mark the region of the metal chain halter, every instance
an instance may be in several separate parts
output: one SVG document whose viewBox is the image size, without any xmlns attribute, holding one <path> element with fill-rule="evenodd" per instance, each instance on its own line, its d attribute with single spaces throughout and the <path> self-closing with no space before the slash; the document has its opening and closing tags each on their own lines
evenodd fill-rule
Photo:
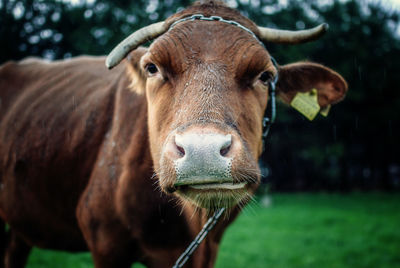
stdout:
<svg viewBox="0 0 400 268">
<path fill-rule="evenodd" d="M 216 224 L 221 216 L 225 210 L 225 208 L 219 208 L 214 214 L 211 218 L 209 218 L 205 225 L 204 224 L 203 228 L 196 237 L 178 259 L 172 268 L 181 268 L 189 259 L 193 253 L 208 234 Z"/>
<path fill-rule="evenodd" d="M 276 85 L 278 81 L 279 77 L 279 73 L 277 72 L 275 76 L 269 83 L 270 106 L 270 110 L 269 115 L 265 114 L 263 120 L 263 125 L 264 129 L 262 137 L 264 144 L 268 135 L 271 125 L 275 122 L 276 116 Z M 278 65 L 275 59 L 271 56 L 271 60 L 276 69 L 278 70 Z"/>
<path fill-rule="evenodd" d="M 213 16 L 207 17 L 202 14 L 194 14 L 194 15 L 180 19 L 171 24 L 169 30 L 172 30 L 175 26 L 176 25 L 182 22 L 189 21 L 199 20 L 208 21 L 217 21 L 230 24 L 238 27 L 244 30 L 250 34 L 259 42 L 264 46 L 263 44 L 258 38 L 251 30 L 246 27 L 235 21 L 230 20 L 226 20 L 223 18 L 219 16 Z"/>
<path fill-rule="evenodd" d="M 198 247 L 208 234 L 214 227 L 225 210 L 225 208 L 219 208 L 214 214 L 206 223 L 202 229 L 196 237 L 178 259 L 172 268 L 181 268 L 189 259 L 193 253 Z M 264 145 L 265 140 L 269 132 L 271 126 L 274 122 L 276 117 L 276 95 L 275 91 L 278 78 L 278 72 L 275 77 L 269 82 L 269 92 L 270 96 L 271 108 L 269 115 L 265 115 L 263 119 L 263 128 L 264 128 L 262 137 Z M 224 18 L 217 16 L 206 17 L 201 14 L 194 14 L 194 15 L 180 19 L 171 24 L 169 30 L 173 29 L 176 25 L 182 22 L 189 21 L 199 20 L 208 21 L 217 21 L 227 23 L 238 27 L 244 30 L 250 34 L 265 48 L 264 45 L 252 31 L 239 23 L 235 21 L 222 19 Z M 271 56 L 271 60 L 278 71 L 278 66 L 276 60 Z"/>
</svg>

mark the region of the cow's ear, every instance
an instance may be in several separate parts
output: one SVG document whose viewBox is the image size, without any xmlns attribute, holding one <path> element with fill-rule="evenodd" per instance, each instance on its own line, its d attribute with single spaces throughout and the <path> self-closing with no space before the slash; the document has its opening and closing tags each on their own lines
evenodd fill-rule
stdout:
<svg viewBox="0 0 400 268">
<path fill-rule="evenodd" d="M 146 75 L 143 71 L 140 64 L 141 59 L 143 55 L 147 52 L 147 48 L 141 47 L 140 47 L 130 52 L 126 58 L 126 59 L 128 63 L 128 74 L 131 80 L 130 88 L 135 92 L 139 94 L 144 94 L 146 86 L 146 80 L 147 76 Z"/>
<path fill-rule="evenodd" d="M 300 62 L 298 63 L 290 64 L 279 67 L 279 79 L 277 85 L 277 94 L 286 103 L 290 104 L 299 92 L 309 92 L 313 94 L 317 93 L 317 97 L 318 103 L 321 109 L 327 108 L 329 105 L 337 103 L 343 99 L 347 91 L 348 87 L 346 82 L 343 77 L 334 71 L 320 64 L 305 62 Z"/>
</svg>

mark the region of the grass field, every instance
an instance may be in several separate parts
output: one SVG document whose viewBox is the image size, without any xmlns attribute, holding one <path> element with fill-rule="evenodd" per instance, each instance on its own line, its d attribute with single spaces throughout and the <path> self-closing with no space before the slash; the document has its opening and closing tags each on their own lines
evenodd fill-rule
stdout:
<svg viewBox="0 0 400 268">
<path fill-rule="evenodd" d="M 258 203 L 250 205 L 226 232 L 221 245 L 216 266 L 218 268 L 269 267 L 278 268 L 323 267 L 341 268 L 346 267 L 359 268 L 400 268 L 400 195 L 376 193 L 354 193 L 345 195 L 335 194 L 274 194 L 270 196 L 271 204 L 265 207 Z M 62 252 L 48 251 L 35 249 L 29 259 L 28 268 L 39 267 L 94 267 L 89 254 L 70 254 Z M 134 264 L 134 268 L 143 267 Z"/>
</svg>

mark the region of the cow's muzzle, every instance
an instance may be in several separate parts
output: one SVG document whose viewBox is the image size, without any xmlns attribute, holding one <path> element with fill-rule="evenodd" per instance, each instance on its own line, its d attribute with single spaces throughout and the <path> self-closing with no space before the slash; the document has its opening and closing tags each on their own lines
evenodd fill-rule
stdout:
<svg viewBox="0 0 400 268">
<path fill-rule="evenodd" d="M 235 183 L 231 173 L 232 163 L 235 156 L 240 149 L 238 142 L 232 134 L 208 133 L 185 132 L 181 134 L 177 133 L 172 136 L 166 146 L 166 151 L 164 151 L 173 162 L 176 176 L 176 179 L 173 186 L 176 188 L 183 186 L 187 186 L 196 189 L 236 189 L 244 186 L 244 183 Z"/>
<path fill-rule="evenodd" d="M 174 160 L 175 167 L 177 178 L 175 186 L 188 185 L 198 185 L 211 184 L 232 183 L 231 168 L 232 157 L 229 157 L 229 153 L 232 143 L 232 137 L 230 134 L 226 135 L 218 134 L 200 134 L 191 133 L 182 135 L 176 134 L 175 139 L 175 145 L 180 153 L 180 157 Z"/>
<path fill-rule="evenodd" d="M 258 168 L 247 152 L 244 143 L 238 134 L 234 131 L 225 131 L 212 127 L 201 127 L 195 126 L 191 128 L 181 131 L 177 130 L 170 133 L 164 146 L 161 159 L 160 185 L 163 190 L 170 193 L 176 191 L 177 195 L 190 202 L 200 207 L 206 208 L 211 210 L 223 207 L 231 207 L 238 203 L 245 204 L 251 195 L 251 190 L 259 181 Z"/>
</svg>

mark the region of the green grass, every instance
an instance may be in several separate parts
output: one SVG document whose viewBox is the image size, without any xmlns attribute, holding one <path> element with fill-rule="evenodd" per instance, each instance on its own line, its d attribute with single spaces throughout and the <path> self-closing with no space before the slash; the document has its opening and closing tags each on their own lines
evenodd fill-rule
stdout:
<svg viewBox="0 0 400 268">
<path fill-rule="evenodd" d="M 271 196 L 271 204 L 267 208 L 255 203 L 248 207 L 234 223 L 229 228 L 225 234 L 220 248 L 216 268 L 268 267 L 281 268 L 324 267 L 338 268 L 349 267 L 400 268 L 400 195 L 375 193 L 355 193 L 346 195 L 332 194 L 275 194 Z M 29 259 L 28 267 L 94 267 L 89 254 L 70 254 L 62 252 L 40 250 L 35 249 Z M 135 264 L 135 268 L 141 267 Z"/>
<path fill-rule="evenodd" d="M 217 263 L 217 267 L 315 267 L 381 267 L 400 267 L 400 196 L 376 194 L 327 195 L 323 194 L 298 194 L 294 195 L 272 195 L 272 205 L 267 208 L 253 206 L 253 210 L 243 214 L 228 230 L 224 238 Z"/>
</svg>

